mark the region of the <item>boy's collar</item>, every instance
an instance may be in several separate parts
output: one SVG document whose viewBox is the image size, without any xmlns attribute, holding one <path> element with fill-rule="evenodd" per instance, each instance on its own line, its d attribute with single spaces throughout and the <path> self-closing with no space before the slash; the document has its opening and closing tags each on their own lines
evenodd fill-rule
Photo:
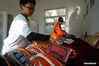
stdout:
<svg viewBox="0 0 99 66">
<path fill-rule="evenodd" d="M 25 16 L 25 15 L 21 13 L 27 20 L 28 21 L 30 20 L 26 17 L 28 16 Z"/>
</svg>

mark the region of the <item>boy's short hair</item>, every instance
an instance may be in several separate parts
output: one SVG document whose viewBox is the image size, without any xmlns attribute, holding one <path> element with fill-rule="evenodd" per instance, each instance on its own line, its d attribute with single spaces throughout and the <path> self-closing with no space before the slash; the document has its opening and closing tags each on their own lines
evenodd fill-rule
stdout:
<svg viewBox="0 0 99 66">
<path fill-rule="evenodd" d="M 34 0 L 20 0 L 20 5 L 24 5 L 28 3 L 33 3 L 31 4 L 36 5 L 36 1 Z"/>
<path fill-rule="evenodd" d="M 64 22 L 62 17 L 59 17 L 58 20 L 59 22 L 63 23 Z"/>
</svg>

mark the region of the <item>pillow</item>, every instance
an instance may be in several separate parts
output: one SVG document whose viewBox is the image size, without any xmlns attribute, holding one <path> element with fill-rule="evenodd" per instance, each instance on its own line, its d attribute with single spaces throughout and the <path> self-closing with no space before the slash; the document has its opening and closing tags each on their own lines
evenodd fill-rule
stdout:
<svg viewBox="0 0 99 66">
<path fill-rule="evenodd" d="M 30 63 L 31 65 L 32 66 L 64 66 L 64 64 L 62 64 L 62 63 L 51 56 L 45 53 L 40 53 L 35 56 L 33 56 L 28 60 L 29 61 L 25 64 L 29 66 Z"/>
<path fill-rule="evenodd" d="M 52 56 L 58 60 L 64 63 L 66 62 L 72 50 L 72 49 L 67 47 L 61 46 L 55 44 L 51 44 L 49 47 L 44 50 L 45 53 Z"/>
</svg>

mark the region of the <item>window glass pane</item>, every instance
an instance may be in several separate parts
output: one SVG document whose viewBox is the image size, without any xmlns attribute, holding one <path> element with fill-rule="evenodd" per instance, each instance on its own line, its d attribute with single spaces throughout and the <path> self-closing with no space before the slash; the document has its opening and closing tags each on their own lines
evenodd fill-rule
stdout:
<svg viewBox="0 0 99 66">
<path fill-rule="evenodd" d="M 54 22 L 54 18 L 46 18 L 45 21 L 46 19 L 46 23 L 49 23 L 52 22 L 50 23 Z"/>
<path fill-rule="evenodd" d="M 65 15 L 66 13 L 66 12 L 65 8 L 61 8 L 63 9 L 59 9 L 47 10 L 45 12 L 45 16 L 49 17 L 50 16 L 56 16 Z"/>
<path fill-rule="evenodd" d="M 51 17 L 49 18 L 45 18 L 45 22 L 48 23 L 52 23 L 57 22 L 59 17 Z M 62 17 L 64 21 L 65 23 L 65 17 Z"/>
<path fill-rule="evenodd" d="M 64 23 L 61 25 L 61 29 L 64 30 L 65 30 L 65 26 L 66 28 L 65 23 Z"/>
<path fill-rule="evenodd" d="M 62 17 L 65 23 L 66 19 L 65 17 L 64 17 Z"/>
<path fill-rule="evenodd" d="M 45 18 L 46 23 L 53 23 L 57 21 L 58 17 L 54 17 L 50 18 Z"/>
<path fill-rule="evenodd" d="M 53 23 L 46 23 L 45 30 L 44 32 L 49 35 L 50 35 L 53 29 L 54 25 Z"/>
</svg>

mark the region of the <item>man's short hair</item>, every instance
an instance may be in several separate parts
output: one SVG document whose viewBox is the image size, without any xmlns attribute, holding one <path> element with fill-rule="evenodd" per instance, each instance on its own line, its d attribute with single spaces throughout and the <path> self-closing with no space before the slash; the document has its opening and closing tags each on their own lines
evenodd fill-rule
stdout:
<svg viewBox="0 0 99 66">
<path fill-rule="evenodd" d="M 24 5 L 28 3 L 33 3 L 31 4 L 36 5 L 36 1 L 34 0 L 20 0 L 20 5 Z"/>
</svg>

